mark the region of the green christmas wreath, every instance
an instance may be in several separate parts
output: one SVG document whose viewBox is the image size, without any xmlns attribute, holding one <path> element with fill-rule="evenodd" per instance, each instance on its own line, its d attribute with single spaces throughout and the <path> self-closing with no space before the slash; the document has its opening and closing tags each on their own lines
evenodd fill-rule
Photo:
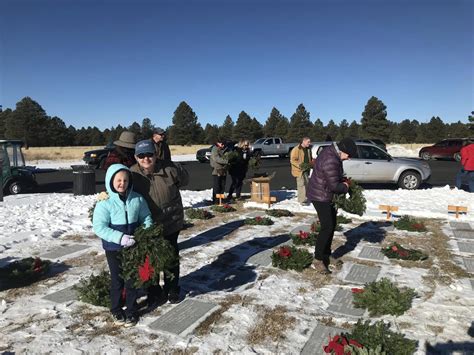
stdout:
<svg viewBox="0 0 474 355">
<path fill-rule="evenodd" d="M 74 286 L 74 288 L 78 295 L 79 300 L 96 306 L 100 306 L 110 308 L 110 292 L 111 278 L 109 272 L 104 270 L 98 275 L 92 275 L 86 279 L 81 279 L 78 285 Z"/>
<path fill-rule="evenodd" d="M 300 230 L 298 234 L 291 234 L 290 236 L 293 242 L 293 244 L 298 245 L 309 245 L 313 246 L 315 245 L 318 233 L 312 232 L 307 232 Z"/>
<path fill-rule="evenodd" d="M 381 251 L 383 254 L 389 258 L 417 261 L 422 260 L 426 260 L 428 257 L 428 255 L 418 250 L 412 249 L 407 249 L 398 243 L 394 242 L 386 248 L 382 248 Z"/>
<path fill-rule="evenodd" d="M 212 210 L 219 213 L 227 213 L 236 211 L 237 210 L 230 205 L 228 204 L 224 204 L 222 205 L 215 205 L 211 207 Z"/>
<path fill-rule="evenodd" d="M 292 269 L 297 271 L 301 271 L 310 266 L 313 260 L 313 255 L 305 249 L 284 245 L 286 246 L 281 246 L 278 250 L 273 252 L 272 257 L 272 266 L 280 268 L 284 270 Z"/>
<path fill-rule="evenodd" d="M 186 209 L 185 213 L 188 218 L 193 219 L 209 219 L 215 216 L 211 213 L 205 209 L 193 208 L 188 208 L 190 209 Z"/>
<path fill-rule="evenodd" d="M 262 217 L 258 216 L 253 218 L 248 218 L 244 220 L 244 224 L 247 225 L 273 225 L 274 223 L 271 219 L 267 217 Z"/>
<path fill-rule="evenodd" d="M 155 224 L 148 228 L 141 227 L 137 228 L 134 234 L 136 242 L 134 246 L 122 250 L 120 255 L 122 263 L 122 276 L 124 280 L 132 280 L 135 287 L 140 288 L 159 284 L 160 278 L 160 272 L 164 272 L 165 275 L 171 278 L 174 276 L 169 270 L 177 266 L 179 261 L 172 245 L 162 236 L 162 226 Z"/>
<path fill-rule="evenodd" d="M 420 221 L 414 218 L 407 215 L 403 215 L 401 218 L 394 222 L 395 229 L 396 228 L 402 230 L 412 231 L 417 232 L 424 232 L 427 230 L 426 227 L 423 222 Z"/>
<path fill-rule="evenodd" d="M 408 288 L 404 289 L 400 289 L 387 278 L 382 278 L 380 281 L 376 281 L 366 284 L 363 289 L 355 288 L 352 289 L 354 306 L 358 308 L 367 308 L 371 317 L 389 314 L 397 316 L 401 315 L 406 311 L 411 308 L 412 301 L 416 294 L 415 290 Z"/>
<path fill-rule="evenodd" d="M 284 217 L 293 217 L 294 215 L 291 211 L 284 209 L 270 209 L 266 211 L 266 214 L 272 217 L 277 217 L 275 218 Z"/>
<path fill-rule="evenodd" d="M 358 184 L 351 180 L 347 180 L 349 183 L 349 188 L 348 193 L 349 197 L 347 198 L 346 194 L 335 194 L 334 196 L 333 203 L 335 204 L 336 208 L 340 208 L 345 211 L 349 213 L 356 214 L 361 216 L 365 213 L 366 209 L 366 199 L 363 194 L 363 190 Z"/>
<path fill-rule="evenodd" d="M 0 278 L 4 284 L 0 286 L 0 288 L 9 287 L 21 287 L 29 285 L 41 279 L 49 272 L 51 261 L 38 258 L 28 257 L 10 263 L 6 266 L 0 269 Z"/>
</svg>

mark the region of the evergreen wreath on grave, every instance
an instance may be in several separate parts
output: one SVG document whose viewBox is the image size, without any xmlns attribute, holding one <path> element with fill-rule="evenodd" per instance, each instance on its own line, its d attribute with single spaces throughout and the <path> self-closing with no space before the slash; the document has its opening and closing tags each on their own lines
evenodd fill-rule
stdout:
<svg viewBox="0 0 474 355">
<path fill-rule="evenodd" d="M 417 349 L 417 341 L 405 338 L 405 334 L 390 331 L 390 323 L 385 323 L 381 320 L 371 324 L 369 320 L 363 322 L 360 318 L 357 323 L 353 327 L 350 333 L 341 334 L 348 340 L 355 340 L 367 349 L 374 349 L 375 352 L 381 346 L 380 354 L 401 355 L 412 355 Z M 373 354 L 378 354 L 377 351 Z"/>
<path fill-rule="evenodd" d="M 185 213 L 188 218 L 193 219 L 205 219 L 203 220 L 209 219 L 214 217 L 212 213 L 211 213 L 205 209 L 193 208 L 189 208 L 188 210 L 187 208 Z"/>
<path fill-rule="evenodd" d="M 412 289 L 408 288 L 400 289 L 387 278 L 382 278 L 381 280 L 372 282 L 365 285 L 364 289 L 360 289 L 356 288 L 352 289 L 354 306 L 358 308 L 364 308 L 368 309 L 370 316 L 378 316 L 388 314 L 397 316 L 401 315 L 406 311 L 411 308 L 413 298 L 416 296 L 416 292 Z"/>
<path fill-rule="evenodd" d="M 277 217 L 275 218 L 284 217 L 293 217 L 294 215 L 291 211 L 284 209 L 270 209 L 266 211 L 266 214 L 272 217 Z"/>
<path fill-rule="evenodd" d="M 47 260 L 43 260 L 38 257 L 34 258 L 32 257 L 28 257 L 10 263 L 4 267 L 0 268 L 0 278 L 4 284 L 3 284 L 2 288 L 6 286 L 7 288 L 27 286 L 41 279 L 49 272 L 51 261 Z"/>
<path fill-rule="evenodd" d="M 423 222 L 420 221 L 414 218 L 407 215 L 403 215 L 400 219 L 394 222 L 394 224 L 395 228 L 403 230 L 418 232 L 424 232 L 427 230 L 426 227 Z"/>
<path fill-rule="evenodd" d="M 301 271 L 310 266 L 313 260 L 313 255 L 305 249 L 284 245 L 286 246 L 281 246 L 278 250 L 273 252 L 272 257 L 272 266 L 280 268 L 284 270 L 292 269 L 297 271 Z"/>
<path fill-rule="evenodd" d="M 110 300 L 110 293 L 111 279 L 110 275 L 108 271 L 103 270 L 100 274 L 96 275 L 92 275 L 87 279 L 81 279 L 78 285 L 74 286 L 74 288 L 78 294 L 79 300 L 96 306 L 100 306 L 110 308 L 111 305 Z"/>
<path fill-rule="evenodd" d="M 366 209 L 366 199 L 363 194 L 363 190 L 358 184 L 348 178 L 346 181 L 349 183 L 349 189 L 347 194 L 335 194 L 333 200 L 334 205 L 335 204 L 336 208 L 340 208 L 345 211 L 349 213 L 356 214 L 361 216 L 365 213 Z"/>
<path fill-rule="evenodd" d="M 290 234 L 290 236 L 293 242 L 293 244 L 298 245 L 306 245 L 315 246 L 316 241 L 318 233 L 314 232 L 307 232 L 300 230 L 298 234 Z"/>
<path fill-rule="evenodd" d="M 160 278 L 160 271 L 172 279 L 173 275 L 169 270 L 177 266 L 179 261 L 170 242 L 164 239 L 162 232 L 162 226 L 154 223 L 151 227 L 145 228 L 142 226 L 136 229 L 134 234 L 136 242 L 134 246 L 128 248 L 122 249 L 120 257 L 122 262 L 122 276 L 124 280 L 132 280 L 135 288 L 141 288 L 159 284 Z"/>
<path fill-rule="evenodd" d="M 389 258 L 416 261 L 420 261 L 428 259 L 428 255 L 424 253 L 419 250 L 413 249 L 407 249 L 402 246 L 397 242 L 392 242 L 388 247 L 380 249 L 382 253 Z"/>
<path fill-rule="evenodd" d="M 228 204 L 224 204 L 222 205 L 214 205 L 210 208 L 214 211 L 220 213 L 227 213 L 236 211 L 237 210 L 230 205 Z"/>
<path fill-rule="evenodd" d="M 356 349 L 364 349 L 364 347 L 355 340 L 349 340 L 345 337 L 341 335 L 335 335 L 333 338 L 329 337 L 329 342 L 326 346 L 322 346 L 325 353 L 337 355 L 342 355 L 357 354 Z"/>
<path fill-rule="evenodd" d="M 271 219 L 267 217 L 262 217 L 258 216 L 253 218 L 248 218 L 244 220 L 244 224 L 247 225 L 273 225 L 274 223 Z"/>
</svg>

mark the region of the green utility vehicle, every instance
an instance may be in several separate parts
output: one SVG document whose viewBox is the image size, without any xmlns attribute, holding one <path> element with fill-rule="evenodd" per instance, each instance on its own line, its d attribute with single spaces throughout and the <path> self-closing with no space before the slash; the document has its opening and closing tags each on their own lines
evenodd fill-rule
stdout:
<svg viewBox="0 0 474 355">
<path fill-rule="evenodd" d="M 37 186 L 34 171 L 35 173 L 35 167 L 29 167 L 25 166 L 25 160 L 21 149 L 24 145 L 23 140 L 0 140 L 0 162 L 1 166 L 0 170 L 1 174 L 1 185 L 5 194 L 18 194 L 31 189 Z"/>
</svg>

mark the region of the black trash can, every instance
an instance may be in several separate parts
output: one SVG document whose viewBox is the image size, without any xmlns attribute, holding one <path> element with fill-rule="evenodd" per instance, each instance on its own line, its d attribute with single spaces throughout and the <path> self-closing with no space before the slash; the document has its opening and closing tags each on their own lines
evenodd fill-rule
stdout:
<svg viewBox="0 0 474 355">
<path fill-rule="evenodd" d="M 95 172 L 95 170 L 87 165 L 72 165 L 73 173 L 73 195 L 91 195 L 96 193 Z"/>
</svg>

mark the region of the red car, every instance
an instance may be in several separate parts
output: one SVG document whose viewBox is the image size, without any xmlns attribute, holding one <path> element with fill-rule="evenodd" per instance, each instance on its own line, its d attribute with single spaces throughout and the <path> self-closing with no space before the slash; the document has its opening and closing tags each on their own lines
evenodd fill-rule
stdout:
<svg viewBox="0 0 474 355">
<path fill-rule="evenodd" d="M 429 160 L 435 158 L 451 158 L 457 161 L 461 161 L 460 152 L 464 142 L 469 141 L 473 141 L 473 139 L 467 138 L 453 138 L 443 140 L 431 146 L 424 147 L 420 149 L 419 153 L 419 157 L 425 160 Z"/>
</svg>

